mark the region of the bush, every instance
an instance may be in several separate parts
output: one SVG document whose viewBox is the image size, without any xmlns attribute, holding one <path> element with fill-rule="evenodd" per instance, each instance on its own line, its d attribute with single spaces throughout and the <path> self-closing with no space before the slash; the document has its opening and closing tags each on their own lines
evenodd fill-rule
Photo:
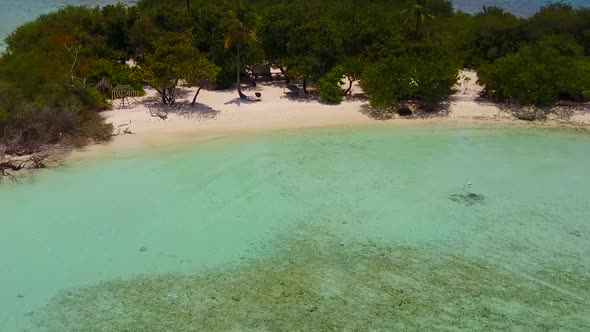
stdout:
<svg viewBox="0 0 590 332">
<path fill-rule="evenodd" d="M 479 81 L 486 86 L 486 92 L 497 99 L 515 102 L 524 105 L 532 105 L 545 106 L 553 104 L 560 100 L 587 101 L 590 97 L 590 80 L 588 76 L 590 65 L 589 61 L 581 57 L 576 58 L 562 55 L 559 50 L 551 47 L 545 42 L 540 45 L 529 45 L 522 48 L 518 53 L 504 57 L 489 65 L 481 66 L 479 73 Z"/>
<path fill-rule="evenodd" d="M 343 97 L 343 92 L 341 88 L 341 81 L 344 74 L 344 69 L 340 66 L 335 66 L 328 74 L 318 81 L 317 86 L 320 93 L 321 100 L 327 103 L 334 104 L 338 104 L 342 101 Z"/>
<path fill-rule="evenodd" d="M 416 47 L 408 49 L 400 55 L 392 55 L 380 62 L 369 65 L 364 72 L 360 83 L 370 100 L 372 106 L 380 108 L 388 108 L 395 107 L 399 102 L 409 100 L 417 102 L 420 109 L 428 111 L 435 110 L 439 104 L 451 95 L 453 87 L 457 81 L 460 66 L 459 61 L 455 61 L 451 55 L 445 55 L 443 50 L 433 45 L 416 45 Z"/>
<path fill-rule="evenodd" d="M 88 81 L 94 84 L 98 82 L 104 78 L 110 82 L 113 87 L 120 85 L 128 85 L 136 91 L 144 93 L 140 74 L 138 72 L 137 68 L 130 68 L 129 66 L 104 59 L 101 59 L 90 65 L 88 69 L 88 75 L 83 75 L 88 77 Z"/>
<path fill-rule="evenodd" d="M 226 67 L 221 67 L 221 71 L 220 72 L 217 76 L 215 82 L 215 87 L 218 89 L 229 89 L 233 87 L 235 85 L 236 81 L 236 71 L 235 66 L 224 66 Z"/>
<path fill-rule="evenodd" d="M 519 46 L 526 37 L 522 27 L 522 20 L 498 7 L 484 7 L 483 11 L 474 16 L 473 34 L 469 52 L 471 53 L 468 60 L 468 63 L 476 65 L 487 62 L 492 62 L 504 56 L 514 53 L 518 50 Z"/>
</svg>

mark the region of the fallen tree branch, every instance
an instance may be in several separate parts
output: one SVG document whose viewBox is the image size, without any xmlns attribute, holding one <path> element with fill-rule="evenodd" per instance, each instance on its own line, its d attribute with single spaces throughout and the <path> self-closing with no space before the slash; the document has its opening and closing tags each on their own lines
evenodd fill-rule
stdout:
<svg viewBox="0 0 590 332">
<path fill-rule="evenodd" d="M 53 144 L 44 144 L 40 143 L 36 144 L 31 143 L 23 144 L 22 133 L 18 131 L 10 130 L 5 128 L 4 133 L 0 138 L 0 183 L 4 177 L 16 181 L 18 174 L 25 171 L 30 171 L 42 169 L 61 164 L 65 155 L 68 150 L 62 146 Z"/>
<path fill-rule="evenodd" d="M 169 109 L 170 105 L 166 105 L 168 106 L 164 106 L 163 109 L 162 109 L 158 107 L 148 107 L 150 114 L 153 117 L 158 117 L 163 120 L 166 120 L 168 117 Z"/>
<path fill-rule="evenodd" d="M 63 152 L 57 148 L 49 148 L 40 152 L 25 156 L 15 156 L 3 154 L 0 154 L 0 183 L 3 177 L 5 177 L 15 181 L 17 180 L 16 174 L 20 172 L 42 169 L 61 164 L 63 159 Z"/>
</svg>

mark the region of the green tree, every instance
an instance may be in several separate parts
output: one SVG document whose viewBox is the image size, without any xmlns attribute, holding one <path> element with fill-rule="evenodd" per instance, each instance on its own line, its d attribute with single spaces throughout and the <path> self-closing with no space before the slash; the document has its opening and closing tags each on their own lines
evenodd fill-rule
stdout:
<svg viewBox="0 0 590 332">
<path fill-rule="evenodd" d="M 128 85 L 136 91 L 143 93 L 142 79 L 140 71 L 138 68 L 132 68 L 124 64 L 106 59 L 101 59 L 89 65 L 87 69 L 88 73 L 87 77 L 90 82 L 95 83 L 105 79 L 114 87 L 118 85 Z M 109 91 L 104 91 L 108 93 Z"/>
<path fill-rule="evenodd" d="M 291 16 L 292 12 L 290 6 L 284 4 L 282 5 L 275 5 L 272 11 L 265 16 L 262 22 L 259 33 L 262 48 L 266 59 L 274 64 L 278 65 L 283 74 L 285 74 L 285 62 L 289 55 L 289 50 L 287 46 L 290 39 L 290 32 L 295 26 L 295 22 Z"/>
<path fill-rule="evenodd" d="M 406 23 L 413 19 L 414 23 L 414 37 L 417 41 L 423 38 L 423 26 L 426 20 L 435 18 L 433 14 L 429 10 L 428 5 L 427 7 L 428 1 L 426 0 L 412 0 L 412 3 L 410 7 L 402 11 L 402 14 L 407 16 L 407 17 L 404 23 Z"/>
<path fill-rule="evenodd" d="M 235 47 L 236 53 L 235 62 L 236 60 L 236 80 L 237 90 L 240 98 L 244 100 L 247 96 L 241 91 L 241 80 L 240 82 L 243 67 L 242 64 L 242 52 L 246 45 L 258 43 L 256 35 L 247 24 L 247 12 L 243 11 L 242 9 L 240 0 L 236 0 L 236 6 L 235 11 L 228 11 L 229 33 L 225 40 L 225 48 L 228 49 Z"/>
<path fill-rule="evenodd" d="M 575 35 L 583 30 L 587 25 L 584 19 L 570 4 L 563 2 L 549 2 L 549 4 L 543 7 L 528 20 L 526 27 L 531 37 L 535 40 L 542 39 L 544 35 L 553 34 L 564 34 Z"/>
<path fill-rule="evenodd" d="M 322 101 L 332 104 L 338 104 L 342 101 L 343 95 L 341 87 L 342 79 L 344 75 L 344 69 L 340 66 L 335 66 L 331 71 L 318 81 L 317 87 L 319 91 Z"/>
<path fill-rule="evenodd" d="M 190 39 L 188 35 L 181 33 L 167 32 L 169 33 L 162 33 L 154 45 L 154 52 L 144 56 L 140 64 L 145 79 L 160 95 L 163 103 L 169 104 L 174 102 L 175 98 L 176 88 L 180 80 L 186 78 L 188 73 L 193 69 L 194 61 L 199 55 L 197 51 L 190 45 Z"/>
<path fill-rule="evenodd" d="M 360 79 L 364 70 L 366 64 L 364 60 L 358 57 L 345 57 L 341 62 L 343 74 L 347 79 L 349 83 L 348 87 L 346 89 L 342 94 L 346 95 L 350 94 L 352 91 L 353 84 Z"/>
<path fill-rule="evenodd" d="M 522 20 L 498 7 L 484 7 L 483 11 L 475 15 L 472 30 L 473 31 L 468 64 L 474 65 L 478 65 L 484 62 L 492 62 L 500 58 L 518 51 L 520 44 L 524 42 L 527 38 L 523 30 L 523 24 Z"/>
<path fill-rule="evenodd" d="M 368 96 L 372 106 L 382 108 L 397 108 L 401 102 L 411 101 L 417 103 L 422 110 L 429 111 L 436 110 L 438 105 L 452 94 L 452 89 L 457 81 L 460 67 L 460 63 L 444 48 L 436 45 L 419 43 L 389 56 L 379 62 L 368 65 L 363 74 L 360 85 Z"/>
<path fill-rule="evenodd" d="M 582 57 L 575 58 L 562 55 L 559 50 L 550 46 L 546 43 L 542 44 L 525 46 L 518 52 L 500 59 L 492 64 L 481 67 L 479 73 L 480 82 L 486 86 L 487 93 L 501 100 L 507 100 L 526 105 L 537 105 L 544 106 L 553 104 L 560 100 L 587 101 L 590 96 L 590 81 L 587 75 L 590 61 Z"/>
<path fill-rule="evenodd" d="M 316 81 L 322 77 L 334 67 L 337 63 L 342 54 L 342 38 L 337 24 L 333 20 L 326 18 L 312 18 L 307 22 L 302 22 L 297 26 L 291 30 L 289 40 L 287 47 L 289 55 L 285 61 L 288 75 L 301 77 L 303 81 L 303 89 L 307 94 L 307 81 Z"/>
<path fill-rule="evenodd" d="M 198 96 L 200 92 L 204 87 L 212 85 L 221 69 L 203 55 L 199 53 L 199 55 L 191 61 L 191 66 L 187 69 L 186 76 L 187 83 L 195 86 L 198 88 L 196 92 L 192 101 L 191 105 L 195 105 Z"/>
</svg>

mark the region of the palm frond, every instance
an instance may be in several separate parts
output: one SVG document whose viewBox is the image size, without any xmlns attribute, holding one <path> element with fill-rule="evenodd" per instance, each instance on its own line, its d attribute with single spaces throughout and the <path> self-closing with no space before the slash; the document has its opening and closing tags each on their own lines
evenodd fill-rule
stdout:
<svg viewBox="0 0 590 332">
<path fill-rule="evenodd" d="M 231 48 L 234 43 L 234 39 L 232 35 L 228 35 L 225 40 L 224 45 L 225 49 L 227 49 Z"/>
</svg>

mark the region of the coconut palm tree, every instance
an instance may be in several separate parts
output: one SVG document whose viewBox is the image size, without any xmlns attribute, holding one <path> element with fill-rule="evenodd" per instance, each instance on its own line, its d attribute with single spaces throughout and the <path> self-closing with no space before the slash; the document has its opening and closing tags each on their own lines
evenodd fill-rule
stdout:
<svg viewBox="0 0 590 332">
<path fill-rule="evenodd" d="M 228 16 L 230 24 L 230 33 L 225 40 L 225 48 L 228 49 L 235 45 L 236 51 L 236 81 L 238 93 L 242 100 L 248 97 L 242 93 L 240 84 L 241 70 L 242 69 L 241 62 L 241 52 L 245 45 L 252 41 L 256 41 L 256 37 L 254 33 L 248 29 L 244 22 L 244 18 L 242 17 L 240 0 L 236 0 L 236 12 L 229 11 Z"/>
<path fill-rule="evenodd" d="M 349 46 L 350 51 L 356 51 L 357 42 L 356 25 L 357 10 L 358 0 L 353 0 L 352 14 L 351 25 L 350 35 Z"/>
<path fill-rule="evenodd" d="M 412 5 L 408 8 L 402 11 L 402 15 L 408 15 L 404 23 L 406 23 L 412 19 L 415 19 L 415 29 L 414 27 L 415 39 L 417 40 L 421 39 L 422 35 L 422 27 L 424 23 L 427 19 L 435 19 L 435 17 L 428 11 L 427 6 L 427 0 L 414 0 Z"/>
</svg>

